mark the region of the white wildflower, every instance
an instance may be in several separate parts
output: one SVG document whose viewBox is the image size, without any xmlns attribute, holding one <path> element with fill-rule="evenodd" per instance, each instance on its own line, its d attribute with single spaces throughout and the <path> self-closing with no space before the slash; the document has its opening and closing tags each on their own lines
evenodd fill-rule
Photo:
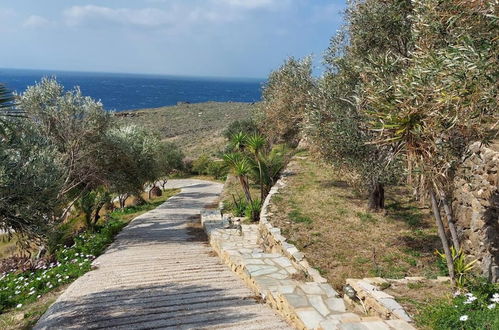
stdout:
<svg viewBox="0 0 499 330">
<path fill-rule="evenodd" d="M 20 304 L 17 305 L 16 308 L 21 308 L 22 306 L 21 302 Z"/>
<path fill-rule="evenodd" d="M 494 309 L 496 306 L 496 304 L 494 303 L 491 304 L 486 307 L 489 309 Z"/>
<path fill-rule="evenodd" d="M 494 293 L 491 299 L 489 300 L 494 303 L 499 303 L 499 293 Z"/>
<path fill-rule="evenodd" d="M 461 316 L 459 320 L 462 321 L 467 321 L 468 319 L 468 315 L 464 315 L 462 316 Z"/>
</svg>

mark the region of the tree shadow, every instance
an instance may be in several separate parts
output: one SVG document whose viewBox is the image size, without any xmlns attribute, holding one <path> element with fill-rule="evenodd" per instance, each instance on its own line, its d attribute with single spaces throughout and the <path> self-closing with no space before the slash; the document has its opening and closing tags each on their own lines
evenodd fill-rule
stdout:
<svg viewBox="0 0 499 330">
<path fill-rule="evenodd" d="M 220 286 L 204 285 L 188 285 L 180 283 L 171 283 L 162 285 L 138 285 L 132 288 L 122 289 L 111 289 L 75 297 L 75 298 L 56 302 L 40 320 L 34 329 L 67 329 L 71 328 L 100 329 L 116 328 L 129 329 L 178 328 L 194 328 L 213 327 L 241 323 L 242 327 L 247 320 L 248 326 L 259 318 L 254 309 L 252 313 L 246 309 L 259 303 L 250 295 L 235 294 Z"/>
</svg>

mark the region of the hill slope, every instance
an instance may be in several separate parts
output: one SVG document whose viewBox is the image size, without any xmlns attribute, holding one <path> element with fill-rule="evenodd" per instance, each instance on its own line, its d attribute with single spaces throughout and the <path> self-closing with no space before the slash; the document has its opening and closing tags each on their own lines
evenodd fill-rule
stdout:
<svg viewBox="0 0 499 330">
<path fill-rule="evenodd" d="M 160 135 L 163 140 L 177 143 L 182 149 L 188 157 L 197 158 L 200 154 L 205 153 L 212 154 L 224 147 L 224 140 L 220 133 L 233 121 L 249 118 L 256 105 L 251 103 L 243 103 L 229 102 L 225 103 L 217 102 L 205 102 L 207 103 L 183 104 L 158 108 L 129 111 L 116 113 L 116 117 L 119 122 L 133 124 L 149 128 Z"/>
</svg>

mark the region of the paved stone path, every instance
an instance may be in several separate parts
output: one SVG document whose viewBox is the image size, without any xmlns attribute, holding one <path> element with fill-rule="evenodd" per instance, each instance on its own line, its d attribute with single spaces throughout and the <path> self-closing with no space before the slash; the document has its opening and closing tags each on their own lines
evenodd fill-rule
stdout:
<svg viewBox="0 0 499 330">
<path fill-rule="evenodd" d="M 186 328 L 281 329 L 291 328 L 267 305 L 259 303 L 253 298 L 253 294 L 236 275 L 220 262 L 197 229 L 190 226 L 196 222 L 203 206 L 215 201 L 223 188 L 221 184 L 197 180 L 172 180 L 166 188 L 182 187 L 182 192 L 159 207 L 137 218 L 121 232 L 105 254 L 96 259 L 97 269 L 86 274 L 74 282 L 49 309 L 36 325 L 34 329 L 65 329 L 76 328 L 93 329 L 114 328 L 123 329 Z"/>
<path fill-rule="evenodd" d="M 278 310 L 301 329 L 344 330 L 415 330 L 410 324 L 403 320 L 383 320 L 378 317 L 359 314 L 347 311 L 344 301 L 330 284 L 297 277 L 300 271 L 287 257 L 279 253 L 266 253 L 264 247 L 259 243 L 260 233 L 258 225 L 241 225 L 241 229 L 230 229 L 224 218 L 216 211 L 207 210 L 202 212 L 202 222 L 210 238 L 210 243 L 226 264 L 242 278 L 255 292 L 260 292 L 274 309 Z M 397 303 L 392 299 L 392 303 Z"/>
</svg>

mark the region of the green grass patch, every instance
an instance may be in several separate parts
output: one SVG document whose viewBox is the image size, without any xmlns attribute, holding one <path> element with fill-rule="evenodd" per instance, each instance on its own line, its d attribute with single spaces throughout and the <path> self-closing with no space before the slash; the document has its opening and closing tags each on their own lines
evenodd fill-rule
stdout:
<svg viewBox="0 0 499 330">
<path fill-rule="evenodd" d="M 418 325 L 428 328 L 435 329 L 499 329 L 499 284 L 488 283 L 483 280 L 477 280 L 469 288 L 469 293 L 461 293 L 456 297 L 448 299 L 444 299 L 436 303 L 431 304 L 425 307 L 416 319 Z"/>
<path fill-rule="evenodd" d="M 289 219 L 294 222 L 297 223 L 301 223 L 310 224 L 312 223 L 312 219 L 311 218 L 304 215 L 298 210 L 294 210 L 288 213 L 288 215 Z"/>
</svg>

